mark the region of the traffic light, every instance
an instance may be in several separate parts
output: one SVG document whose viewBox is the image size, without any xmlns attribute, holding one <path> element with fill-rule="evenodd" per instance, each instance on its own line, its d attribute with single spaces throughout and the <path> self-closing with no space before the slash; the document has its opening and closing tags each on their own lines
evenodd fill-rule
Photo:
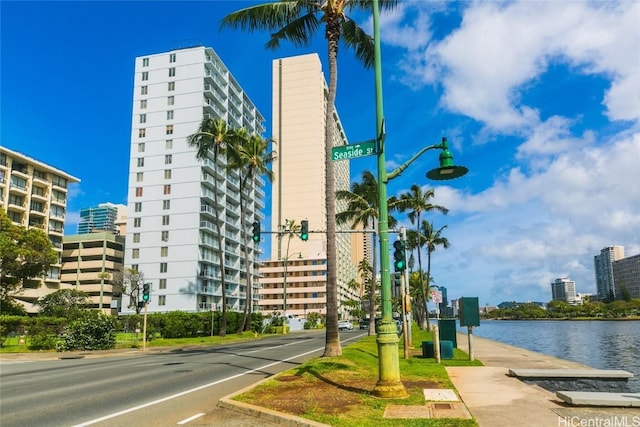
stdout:
<svg viewBox="0 0 640 427">
<path fill-rule="evenodd" d="M 143 292 L 142 299 L 144 303 L 147 303 L 149 301 L 150 297 L 150 283 L 144 283 L 143 286 Z"/>
<path fill-rule="evenodd" d="M 258 221 L 252 223 L 252 231 L 253 235 L 252 238 L 254 242 L 259 242 L 261 238 L 260 234 L 261 234 L 260 226 L 260 222 L 256 222 Z"/>
<path fill-rule="evenodd" d="M 300 232 L 300 236 L 301 240 L 306 241 L 308 240 L 309 234 L 308 224 L 308 220 L 302 220 L 301 223 Z"/>
<path fill-rule="evenodd" d="M 398 240 L 393 243 L 394 249 L 394 267 L 396 272 L 401 272 L 405 270 L 406 266 L 406 262 L 405 245 L 403 241 Z"/>
<path fill-rule="evenodd" d="M 393 273 L 392 278 L 393 285 L 396 287 L 398 287 L 402 286 L 402 273 L 398 272 L 394 272 L 396 273 Z"/>
</svg>

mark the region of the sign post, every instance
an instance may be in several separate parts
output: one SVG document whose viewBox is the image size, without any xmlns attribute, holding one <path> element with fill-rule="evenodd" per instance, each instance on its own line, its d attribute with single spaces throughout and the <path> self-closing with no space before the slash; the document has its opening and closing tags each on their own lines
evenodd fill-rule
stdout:
<svg viewBox="0 0 640 427">
<path fill-rule="evenodd" d="M 468 332 L 468 338 L 469 360 L 474 361 L 473 342 L 473 334 L 472 327 L 480 325 L 479 306 L 478 297 L 462 297 L 460 300 L 460 312 L 459 316 L 460 326 L 467 326 Z"/>
</svg>

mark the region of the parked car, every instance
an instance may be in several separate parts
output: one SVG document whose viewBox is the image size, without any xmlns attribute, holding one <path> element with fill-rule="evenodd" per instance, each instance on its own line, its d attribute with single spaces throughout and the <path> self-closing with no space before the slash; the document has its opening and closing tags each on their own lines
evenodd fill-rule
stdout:
<svg viewBox="0 0 640 427">
<path fill-rule="evenodd" d="M 338 329 L 341 330 L 349 330 L 349 331 L 353 329 L 353 324 L 348 320 L 340 320 L 338 324 Z"/>
</svg>

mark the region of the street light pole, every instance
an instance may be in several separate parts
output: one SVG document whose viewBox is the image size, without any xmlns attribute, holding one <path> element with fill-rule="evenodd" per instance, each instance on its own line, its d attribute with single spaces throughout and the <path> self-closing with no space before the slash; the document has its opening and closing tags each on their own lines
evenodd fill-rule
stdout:
<svg viewBox="0 0 640 427">
<path fill-rule="evenodd" d="M 373 14 L 375 89 L 376 115 L 376 131 L 378 178 L 378 228 L 380 251 L 380 259 L 382 318 L 379 324 L 377 338 L 379 365 L 379 376 L 378 381 L 373 390 L 375 396 L 385 398 L 399 398 L 409 396 L 400 379 L 397 327 L 392 317 L 391 289 L 388 232 L 387 182 L 396 177 L 423 153 L 431 149 L 440 149 L 440 167 L 427 173 L 428 178 L 437 180 L 457 178 L 467 173 L 467 168 L 453 165 L 452 156 L 448 149 L 446 138 L 443 138 L 442 143 L 423 148 L 408 161 L 387 175 L 385 167 L 385 129 L 383 107 L 380 36 L 379 19 L 379 0 L 372 0 Z"/>
</svg>

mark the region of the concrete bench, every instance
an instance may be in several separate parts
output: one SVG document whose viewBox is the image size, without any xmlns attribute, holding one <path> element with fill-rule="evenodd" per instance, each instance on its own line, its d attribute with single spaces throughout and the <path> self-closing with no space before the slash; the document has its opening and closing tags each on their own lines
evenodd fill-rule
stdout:
<svg viewBox="0 0 640 427">
<path fill-rule="evenodd" d="M 555 395 L 568 404 L 575 406 L 595 406 L 618 407 L 636 407 L 640 408 L 640 393 L 619 393 L 597 392 L 569 391 L 558 391 Z"/>
<path fill-rule="evenodd" d="M 509 375 L 521 378 L 579 378 L 602 379 L 628 379 L 634 376 L 631 372 L 620 370 L 581 369 L 509 369 Z"/>
<path fill-rule="evenodd" d="M 630 392 L 628 385 L 628 379 L 633 377 L 633 373 L 627 371 L 619 370 L 581 369 L 509 369 L 509 374 L 528 384 L 534 384 L 553 392 L 568 390 L 576 390 L 592 392 L 602 392 L 625 393 Z"/>
</svg>

